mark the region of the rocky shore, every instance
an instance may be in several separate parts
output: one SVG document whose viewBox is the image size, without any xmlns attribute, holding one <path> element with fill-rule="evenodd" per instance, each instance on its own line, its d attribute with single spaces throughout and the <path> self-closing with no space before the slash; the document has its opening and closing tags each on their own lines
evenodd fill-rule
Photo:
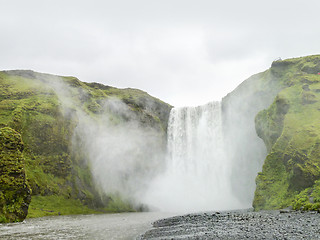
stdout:
<svg viewBox="0 0 320 240">
<path fill-rule="evenodd" d="M 320 214 L 316 212 L 305 212 L 285 210 L 275 211 L 267 211 L 255 212 L 248 211 L 215 212 L 195 214 L 191 214 L 159 220 L 153 223 L 153 228 L 141 236 L 141 239 L 218 239 L 295 239 L 320 239 Z"/>
</svg>

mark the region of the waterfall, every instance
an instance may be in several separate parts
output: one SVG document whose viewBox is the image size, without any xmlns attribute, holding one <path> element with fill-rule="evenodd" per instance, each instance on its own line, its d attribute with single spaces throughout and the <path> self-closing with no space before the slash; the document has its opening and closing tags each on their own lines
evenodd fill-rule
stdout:
<svg viewBox="0 0 320 240">
<path fill-rule="evenodd" d="M 152 205 L 164 211 L 182 211 L 186 212 L 212 210 L 226 210 L 244 208 L 233 194 L 232 187 L 232 162 L 227 158 L 225 143 L 222 130 L 221 109 L 221 102 L 212 102 L 205 105 L 196 107 L 191 107 L 175 108 L 171 110 L 168 126 L 168 150 L 166 162 L 166 167 L 163 173 L 156 177 L 152 183 L 145 200 L 148 205 Z"/>
</svg>

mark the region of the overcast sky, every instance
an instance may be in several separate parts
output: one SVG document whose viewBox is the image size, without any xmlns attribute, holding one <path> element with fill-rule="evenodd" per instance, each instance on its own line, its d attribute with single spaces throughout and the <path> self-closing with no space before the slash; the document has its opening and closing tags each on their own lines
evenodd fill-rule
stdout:
<svg viewBox="0 0 320 240">
<path fill-rule="evenodd" d="M 288 58 L 315 54 L 319 54 L 320 40 L 320 0 L 314 0 L 192 0 L 92 0 L 88 1 L 76 0 L 0 0 L 0 66 L 1 70 L 14 69 L 27 69 L 59 75 L 75 76 L 85 82 L 98 82 L 121 88 L 138 88 L 175 106 L 196 105 L 220 99 L 251 75 L 268 69 L 272 61 L 279 57 Z"/>
</svg>

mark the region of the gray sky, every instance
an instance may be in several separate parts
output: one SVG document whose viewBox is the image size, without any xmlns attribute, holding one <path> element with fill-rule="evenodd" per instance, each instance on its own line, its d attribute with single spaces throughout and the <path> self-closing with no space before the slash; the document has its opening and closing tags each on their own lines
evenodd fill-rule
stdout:
<svg viewBox="0 0 320 240">
<path fill-rule="evenodd" d="M 203 104 L 212 100 L 219 100 L 249 76 L 267 69 L 276 58 L 289 58 L 315 54 L 319 54 L 320 32 L 319 24 L 320 14 L 320 0 L 314 0 L 193 0 L 91 0 L 86 1 L 78 0 L 0 0 L 0 69 L 27 69 L 60 75 L 71 75 L 88 82 L 98 82 L 121 88 L 129 87 L 141 89 L 175 106 L 194 105 Z"/>
</svg>

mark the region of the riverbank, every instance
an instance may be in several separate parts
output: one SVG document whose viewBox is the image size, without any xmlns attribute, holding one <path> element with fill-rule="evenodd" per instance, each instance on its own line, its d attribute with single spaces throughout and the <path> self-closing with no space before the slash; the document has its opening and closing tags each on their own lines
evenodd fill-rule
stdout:
<svg viewBox="0 0 320 240">
<path fill-rule="evenodd" d="M 320 239 L 320 214 L 316 212 L 305 212 L 281 210 L 282 211 L 263 211 L 259 212 L 247 211 L 216 212 L 196 214 L 191 214 L 159 220 L 153 223 L 154 228 L 146 232 L 141 238 L 150 240 L 171 239 L 247 239 Z"/>
</svg>

